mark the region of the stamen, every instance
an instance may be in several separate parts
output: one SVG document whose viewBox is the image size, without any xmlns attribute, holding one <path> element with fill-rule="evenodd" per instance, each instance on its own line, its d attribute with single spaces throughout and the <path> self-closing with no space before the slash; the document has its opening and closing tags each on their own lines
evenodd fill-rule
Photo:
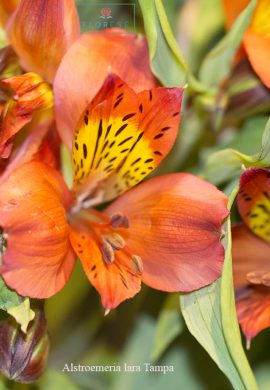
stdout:
<svg viewBox="0 0 270 390">
<path fill-rule="evenodd" d="M 132 263 L 134 267 L 136 273 L 140 275 L 142 275 L 143 271 L 143 263 L 141 257 L 140 257 L 137 255 L 132 255 L 131 257 Z"/>
<path fill-rule="evenodd" d="M 120 213 L 116 213 L 111 216 L 111 225 L 114 229 L 115 228 L 123 227 L 127 229 L 129 227 L 129 223 L 128 219 L 124 214 Z"/>
<path fill-rule="evenodd" d="M 105 236 L 105 240 L 111 245 L 114 250 L 118 250 L 124 248 L 126 244 L 126 243 L 123 237 L 120 235 L 116 233 L 114 233 L 110 236 Z"/>
<path fill-rule="evenodd" d="M 114 262 L 115 258 L 114 251 L 111 245 L 104 239 L 101 248 L 102 256 L 104 261 L 107 265 L 111 265 Z"/>
</svg>

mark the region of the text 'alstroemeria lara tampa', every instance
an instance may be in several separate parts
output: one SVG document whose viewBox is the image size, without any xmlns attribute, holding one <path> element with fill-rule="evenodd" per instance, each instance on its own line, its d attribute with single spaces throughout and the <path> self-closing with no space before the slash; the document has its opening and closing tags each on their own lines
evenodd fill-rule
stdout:
<svg viewBox="0 0 270 390">
<path fill-rule="evenodd" d="M 140 290 L 141 281 L 154 288 L 165 291 L 191 291 L 211 283 L 220 276 L 224 257 L 224 250 L 220 241 L 222 223 L 228 214 L 226 196 L 211 184 L 188 173 L 170 174 L 154 178 L 130 190 L 151 172 L 171 150 L 178 131 L 183 90 L 179 88 L 158 88 L 136 93 L 116 75 L 110 74 L 100 90 L 81 116 L 75 131 L 72 150 L 74 178 L 74 189 L 70 191 L 58 171 L 36 158 L 19 166 L 0 181 L 0 214 L 3 250 L 1 273 L 7 284 L 21 295 L 36 298 L 47 298 L 58 292 L 66 283 L 73 269 L 77 255 L 89 280 L 100 293 L 105 310 L 113 309 L 124 300 L 133 296 Z M 101 212 L 92 207 L 119 197 Z"/>
</svg>

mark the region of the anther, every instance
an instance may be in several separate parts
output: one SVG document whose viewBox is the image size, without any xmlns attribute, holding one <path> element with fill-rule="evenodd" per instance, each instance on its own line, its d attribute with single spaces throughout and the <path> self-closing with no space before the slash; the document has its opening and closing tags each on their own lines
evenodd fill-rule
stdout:
<svg viewBox="0 0 270 390">
<path fill-rule="evenodd" d="M 123 227 L 127 229 L 129 227 L 129 223 L 128 219 L 124 214 L 120 213 L 116 213 L 111 216 L 111 225 L 114 229 L 115 228 Z"/>
<path fill-rule="evenodd" d="M 135 271 L 138 275 L 142 275 L 143 271 L 143 263 L 141 257 L 140 257 L 137 255 L 132 255 L 131 257 L 132 263 L 134 267 Z"/>
<path fill-rule="evenodd" d="M 114 233 L 110 236 L 106 236 L 104 237 L 107 242 L 111 245 L 114 250 L 118 250 L 124 248 L 126 244 L 124 238 L 120 235 L 116 233 Z"/>
<path fill-rule="evenodd" d="M 101 248 L 102 256 L 104 261 L 107 265 L 111 265 L 114 262 L 115 258 L 114 251 L 111 245 L 104 239 Z"/>
</svg>

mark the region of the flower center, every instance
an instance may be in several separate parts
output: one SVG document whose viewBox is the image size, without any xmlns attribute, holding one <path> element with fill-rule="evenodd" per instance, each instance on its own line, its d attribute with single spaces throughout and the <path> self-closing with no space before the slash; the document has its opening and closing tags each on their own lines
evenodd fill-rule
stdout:
<svg viewBox="0 0 270 390">
<path fill-rule="evenodd" d="M 143 271 L 143 263 L 141 258 L 130 250 L 127 243 L 129 236 L 128 227 L 129 229 L 129 222 L 127 216 L 119 212 L 109 216 L 94 209 L 87 209 L 89 210 L 82 209 L 75 218 L 79 217 L 79 221 L 83 221 L 84 226 L 91 232 L 93 238 L 94 238 L 100 249 L 104 263 L 109 266 L 116 262 L 121 262 L 121 259 L 129 259 L 129 261 L 135 274 L 142 275 Z"/>
</svg>

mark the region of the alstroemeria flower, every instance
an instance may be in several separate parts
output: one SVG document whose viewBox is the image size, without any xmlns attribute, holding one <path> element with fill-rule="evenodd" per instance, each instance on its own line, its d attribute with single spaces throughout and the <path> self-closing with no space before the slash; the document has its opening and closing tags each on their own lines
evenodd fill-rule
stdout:
<svg viewBox="0 0 270 390">
<path fill-rule="evenodd" d="M 10 91 L 11 96 L 10 97 L 5 104 L 0 115 L 0 158 L 8 158 L 12 148 L 14 135 L 33 119 L 33 114 L 52 109 L 53 101 L 53 96 L 52 91 L 48 84 L 38 75 L 33 73 L 27 73 L 22 75 L 9 78 L 1 81 L 3 87 Z"/>
<path fill-rule="evenodd" d="M 220 275 L 223 263 L 224 250 L 220 241 L 222 222 L 228 214 L 226 196 L 212 185 L 190 174 L 172 174 L 150 180 L 129 191 L 116 200 L 102 212 L 93 209 L 94 205 L 114 199 L 140 182 L 158 165 L 171 149 L 178 130 L 183 89 L 179 88 L 156 88 L 137 94 L 118 77 L 111 74 L 93 100 L 87 107 L 77 125 L 73 143 L 74 186 L 72 204 L 68 198 L 64 183 L 53 170 L 38 162 L 24 164 L 9 175 L 0 186 L 0 217 L 5 250 L 3 254 L 2 275 L 8 285 L 22 295 L 38 298 L 46 298 L 56 293 L 66 282 L 74 265 L 74 261 L 70 253 L 69 240 L 82 265 L 89 280 L 101 295 L 102 302 L 106 310 L 114 308 L 124 300 L 133 296 L 140 290 L 141 282 L 164 291 L 190 291 L 211 283 Z"/>
<path fill-rule="evenodd" d="M 78 16 L 76 10 L 75 4 L 73 0 L 55 0 L 51 1 L 45 0 L 21 0 L 15 12 L 10 21 L 8 28 L 8 35 L 12 46 L 18 55 L 23 68 L 28 71 L 33 71 L 39 74 L 49 82 L 53 81 L 56 71 L 63 56 L 72 43 L 76 40 L 79 30 Z"/>
<path fill-rule="evenodd" d="M 270 89 L 270 71 L 269 73 L 270 65 L 270 4 L 269 0 L 258 0 L 257 6 L 256 6 L 252 20 L 243 38 L 243 47 L 254 70 L 266 86 Z M 223 0 L 227 28 L 231 26 L 236 18 L 250 2 L 249 0 L 237 0 L 233 1 L 229 0 Z"/>
<path fill-rule="evenodd" d="M 130 33 L 120 28 L 107 29 L 102 31 L 79 35 L 79 24 L 74 0 L 53 0 L 53 2 L 41 0 L 22 0 L 13 16 L 8 29 L 10 41 L 20 60 L 21 65 L 25 70 L 37 72 L 49 82 L 54 82 L 55 104 L 56 119 L 59 133 L 64 143 L 71 149 L 75 127 L 83 110 L 92 100 L 102 85 L 105 78 L 112 73 L 116 73 L 137 92 L 151 88 L 156 84 L 150 68 L 147 42 L 144 36 Z"/>
<path fill-rule="evenodd" d="M 240 189 L 238 197 L 238 206 L 241 217 L 245 223 L 233 227 L 233 257 L 234 279 L 236 291 L 237 311 L 240 324 L 247 339 L 247 345 L 249 346 L 251 340 L 262 330 L 270 326 L 270 170 L 266 169 L 250 168 L 241 175 L 240 185 Z"/>
<path fill-rule="evenodd" d="M 98 91 L 107 75 L 114 72 L 120 75 L 136 92 L 154 87 L 155 81 L 150 69 L 149 59 L 146 39 L 135 34 L 131 34 L 121 29 L 109 29 L 104 32 L 85 34 L 79 37 L 76 25 L 77 17 L 75 4 L 73 0 L 55 0 L 52 7 L 48 2 L 28 0 L 22 0 L 14 15 L 9 27 L 9 33 L 13 49 L 17 52 L 23 67 L 27 70 L 34 70 L 51 82 L 55 79 L 54 85 L 55 105 L 55 114 L 57 125 L 57 129 L 63 142 L 71 149 L 75 126 L 82 112 Z M 11 146 L 9 139 L 21 126 L 21 117 L 15 118 L 12 114 L 12 121 L 16 124 L 15 128 L 8 127 L 2 135 L 2 144 L 8 143 L 8 147 L 1 153 L 3 158 L 9 155 Z M 36 81 L 29 79 L 29 89 L 35 87 Z M 77 70 L 74 74 L 74 65 Z"/>
</svg>

